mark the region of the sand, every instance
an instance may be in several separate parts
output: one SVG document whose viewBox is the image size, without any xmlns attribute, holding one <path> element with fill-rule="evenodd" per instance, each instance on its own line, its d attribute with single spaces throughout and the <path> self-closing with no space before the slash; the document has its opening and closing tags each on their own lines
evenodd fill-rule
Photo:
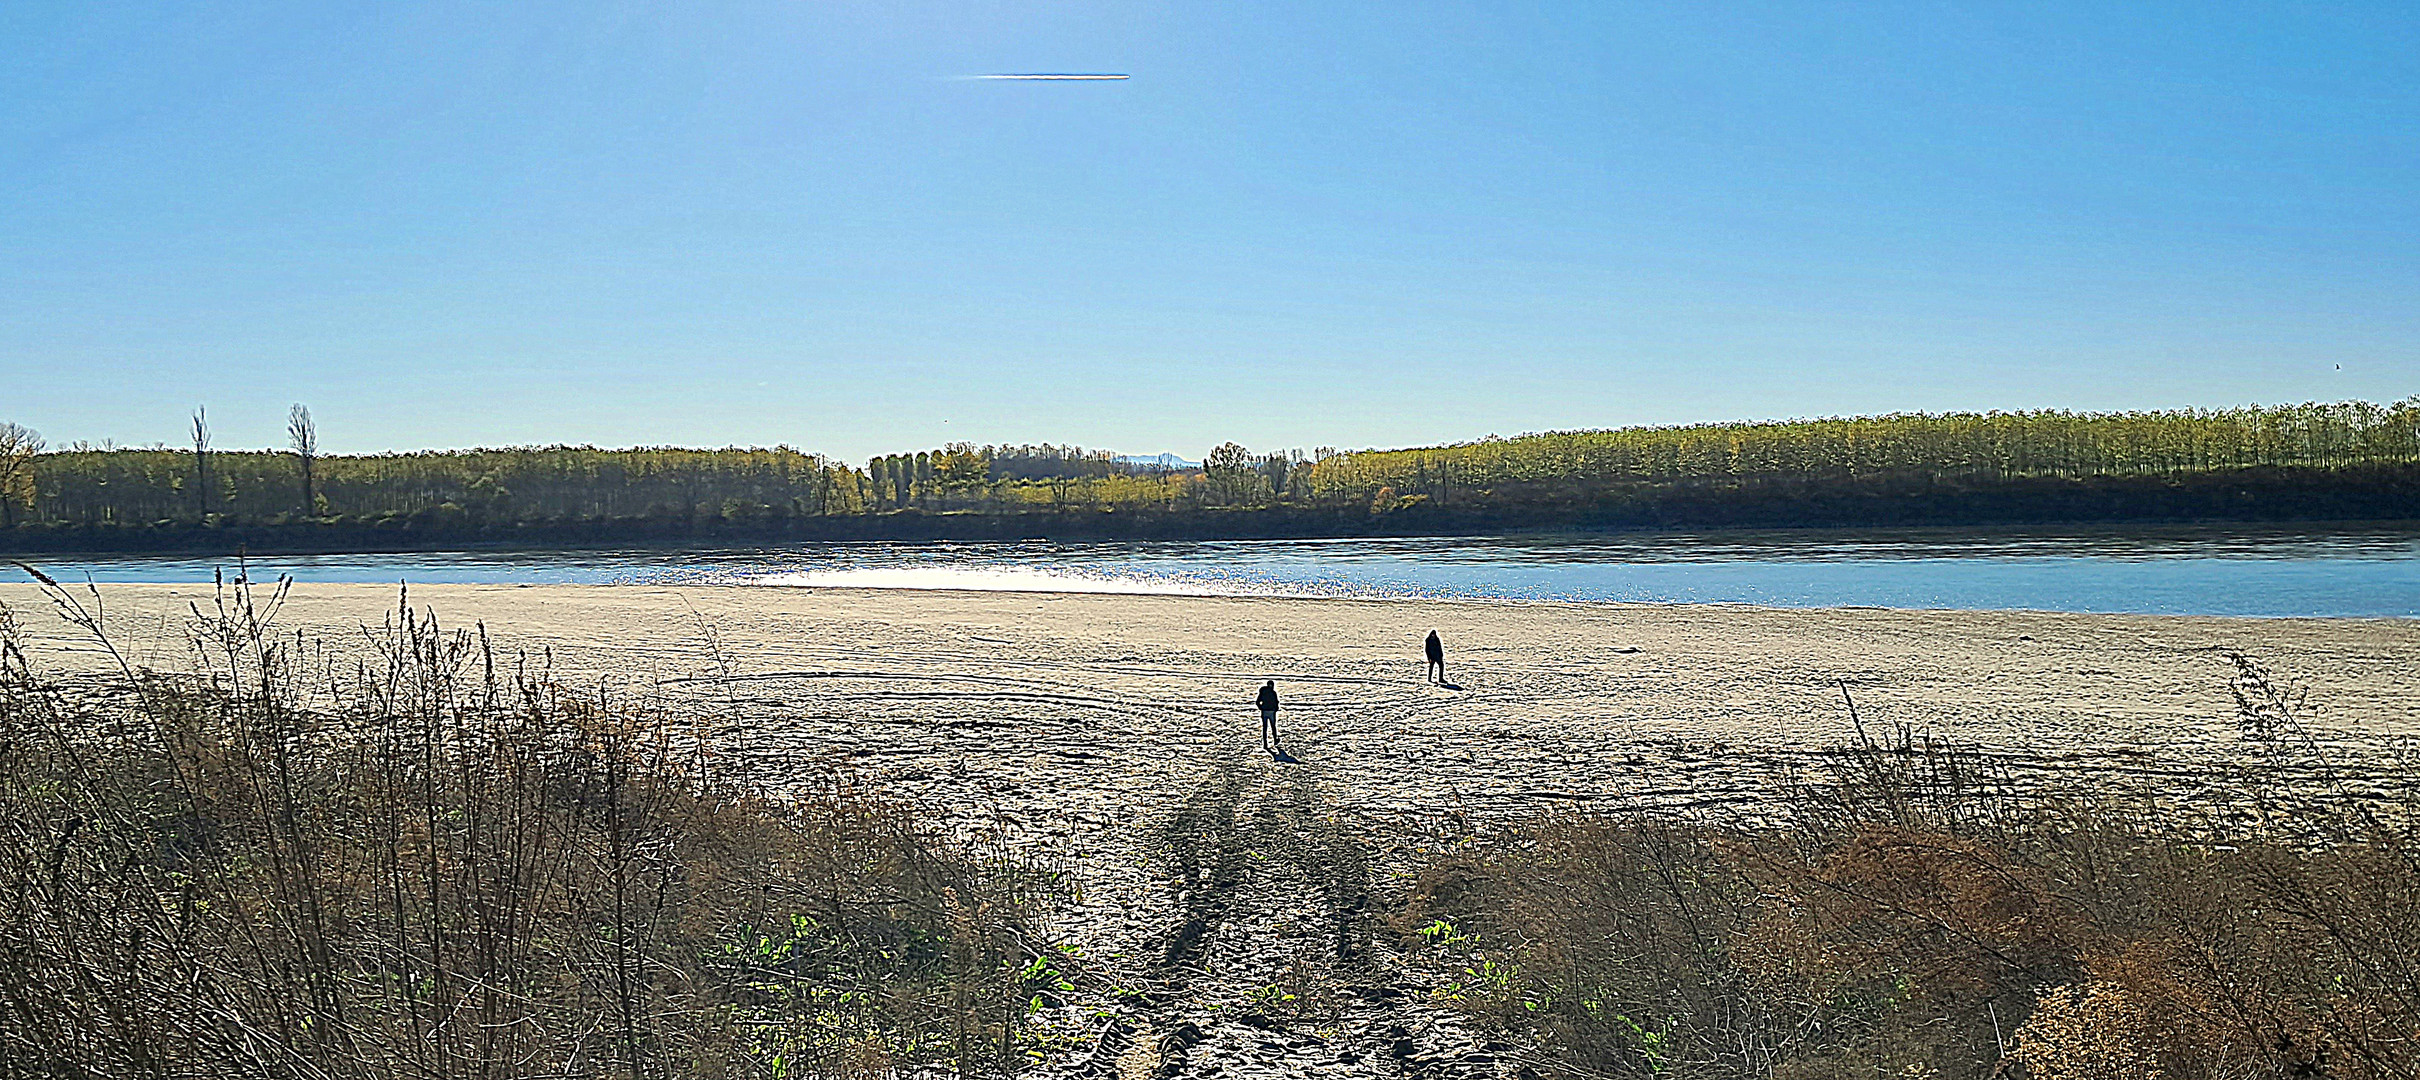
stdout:
<svg viewBox="0 0 2420 1080">
<path fill-rule="evenodd" d="M 2017 760 L 2100 760 L 2235 741 L 2228 652 L 2241 652 L 2309 685 L 2309 723 L 2326 738 L 2362 742 L 2420 733 L 2420 621 L 2122 616 L 2016 612 L 1199 597 L 745 587 L 415 586 L 409 601 L 452 625 L 486 624 L 501 650 L 551 658 L 561 678 L 637 689 L 729 669 L 743 703 L 733 734 L 799 765 L 845 762 L 864 772 L 1025 761 L 1038 771 L 1023 783 L 1083 789 L 1085 778 L 1050 779 L 1053 761 L 1080 763 L 1079 774 L 1147 775 L 1258 737 L 1251 699 L 1264 677 L 1278 682 L 1289 748 L 1331 770 L 1354 806 L 1431 807 L 1440 799 L 1571 798 L 1623 802 L 1721 802 L 1745 795 L 1730 761 L 1743 755 L 1788 758 L 1854 738 L 1843 683 L 1872 736 L 1903 726 Z M 208 587 L 101 586 L 113 633 L 136 662 L 180 669 L 187 604 L 212 602 Z M 295 588 L 277 623 L 345 647 L 393 613 L 399 593 L 388 586 L 312 585 Z M 0 586 L 38 661 L 91 668 L 100 654 L 29 586 Z M 1424 685 L 1420 640 L 1433 627 L 1445 640 L 1451 689 Z"/>
<path fill-rule="evenodd" d="M 2161 617 L 1995 612 L 841 590 L 758 587 L 419 586 L 409 599 L 452 625 L 485 624 L 503 654 L 621 694 L 682 700 L 710 714 L 727 759 L 773 786 L 860 777 L 1001 835 L 1068 868 L 1085 895 L 1062 932 L 1104 963 L 1169 987 L 1147 1007 L 1130 1005 L 1060 1066 L 1157 1065 L 1157 1042 L 1189 1021 L 1203 1034 L 1186 1068 L 1367 1076 L 1408 1047 L 1444 1072 L 1492 1076 L 1509 1058 L 1359 961 L 1325 960 L 1368 986 L 1327 1026 L 1304 1032 L 1234 1020 L 1345 892 L 1384 889 L 1417 837 L 1456 822 L 1558 806 L 1665 807 L 1751 815 L 1822 750 L 1856 738 L 1844 686 L 1869 737 L 1909 730 L 1967 745 L 2025 784 L 2147 786 L 2194 798 L 2225 758 L 2245 752 L 2228 683 L 2238 651 L 2309 687 L 2306 724 L 2374 786 L 2405 782 L 2387 751 L 2420 731 L 2420 621 Z M 114 634 L 136 662 L 178 670 L 187 603 L 211 604 L 208 587 L 100 586 Z M 294 589 L 277 624 L 349 650 L 397 607 L 394 587 L 311 585 Z M 91 671 L 106 659 L 29 586 L 0 586 L 36 664 Z M 1170 829 L 1204 829 L 1249 858 L 1242 882 L 1211 896 L 1166 861 Z M 1289 763 L 1260 754 L 1252 698 L 1263 679 L 1276 680 Z M 1419 642 L 1433 627 L 1446 644 L 1450 688 L 1425 683 Z M 1363 883 L 1335 876 L 1358 858 Z"/>
</svg>

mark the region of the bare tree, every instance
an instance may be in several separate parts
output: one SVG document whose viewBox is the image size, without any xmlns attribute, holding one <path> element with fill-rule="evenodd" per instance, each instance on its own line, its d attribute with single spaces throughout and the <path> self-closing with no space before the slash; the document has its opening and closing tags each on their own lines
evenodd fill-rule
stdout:
<svg viewBox="0 0 2420 1080">
<path fill-rule="evenodd" d="M 11 422 L 0 422 L 0 526 L 14 527 L 15 507 L 22 505 L 31 510 L 35 494 L 35 487 L 32 461 L 45 447 L 44 439 L 37 432 Z"/>
<path fill-rule="evenodd" d="M 316 513 L 316 504 L 313 487 L 314 475 L 313 470 L 318 447 L 315 428 L 310 412 L 304 404 L 296 403 L 291 406 L 288 429 L 291 447 L 299 459 L 301 481 L 302 509 L 305 514 Z"/>
<path fill-rule="evenodd" d="M 196 478 L 195 496 L 197 513 L 205 517 L 209 514 L 209 478 L 208 461 L 210 434 L 206 421 L 206 408 L 198 407 L 192 415 L 191 432 Z"/>
<path fill-rule="evenodd" d="M 1241 445 L 1230 441 L 1210 450 L 1204 460 L 1205 491 L 1213 505 L 1244 505 L 1255 502 L 1262 479 L 1259 471 L 1264 462 Z"/>
<path fill-rule="evenodd" d="M 1267 481 L 1273 496 L 1282 499 L 1287 495 L 1289 483 L 1305 459 L 1300 449 L 1272 453 L 1260 458 L 1260 472 Z"/>
</svg>

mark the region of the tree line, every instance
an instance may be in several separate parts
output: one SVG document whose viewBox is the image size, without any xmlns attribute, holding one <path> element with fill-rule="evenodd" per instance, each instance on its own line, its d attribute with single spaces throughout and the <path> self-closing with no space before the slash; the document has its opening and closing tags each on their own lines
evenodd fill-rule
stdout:
<svg viewBox="0 0 2420 1080">
<path fill-rule="evenodd" d="M 1552 433 L 1420 449 L 1358 452 L 1323 459 L 1311 467 L 1307 485 L 1312 500 L 1367 498 L 1383 489 L 1445 498 L 1614 484 L 1715 479 L 1836 480 L 1885 476 L 1997 480 L 2014 478 L 2167 476 L 2265 468 L 2329 469 L 2420 464 L 2420 396 L 2389 405 L 2352 402 L 2111 413 L 2048 411 L 1890 415 L 1777 422 L 1711 424 Z"/>
<path fill-rule="evenodd" d="M 293 525 L 406 521 L 440 529 L 450 522 L 771 521 L 884 515 L 1203 514 L 1254 510 L 1388 513 L 1426 503 L 1510 514 L 1656 488 L 1781 483 L 1842 487 L 1883 481 L 1985 484 L 2044 479 L 2207 477 L 2253 470 L 2406 470 L 2420 464 L 2420 397 L 2389 405 L 2355 402 L 2121 413 L 2036 412 L 1924 414 L 1558 432 L 1418 449 L 1257 453 L 1231 442 L 1207 451 L 1200 467 L 1162 468 L 1075 446 L 957 444 L 873 458 L 860 467 L 789 447 L 735 449 L 542 447 L 356 455 L 323 455 L 309 410 L 297 404 L 289 414 L 287 450 L 215 449 L 205 412 L 193 413 L 186 448 L 47 447 L 36 432 L 0 423 L 0 527 L 97 528 L 242 523 Z"/>
</svg>

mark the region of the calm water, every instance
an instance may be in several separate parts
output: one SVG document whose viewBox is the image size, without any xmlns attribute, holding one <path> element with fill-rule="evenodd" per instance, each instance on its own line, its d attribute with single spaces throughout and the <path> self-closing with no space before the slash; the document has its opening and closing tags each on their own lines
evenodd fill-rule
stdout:
<svg viewBox="0 0 2420 1080">
<path fill-rule="evenodd" d="M 701 584 L 1051 590 L 1213 595 L 1414 596 L 1633 602 L 1724 602 L 1796 607 L 1845 605 L 2239 615 L 2420 617 L 2420 527 L 2318 531 L 2163 529 L 2051 533 L 1958 531 L 1734 533 L 1323 541 L 1073 544 L 837 544 L 742 550 L 600 550 L 276 557 L 251 562 L 256 578 L 285 573 L 305 582 Z M 57 577 L 112 582 L 199 582 L 232 560 L 177 558 L 50 559 L 42 565 Z"/>
</svg>

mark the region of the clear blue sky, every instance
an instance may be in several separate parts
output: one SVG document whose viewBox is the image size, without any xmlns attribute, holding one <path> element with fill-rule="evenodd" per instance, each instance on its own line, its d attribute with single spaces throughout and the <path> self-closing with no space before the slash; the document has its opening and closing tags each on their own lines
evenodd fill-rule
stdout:
<svg viewBox="0 0 2420 1080">
<path fill-rule="evenodd" d="M 0 415 L 66 440 L 178 441 L 192 406 L 207 404 L 222 447 L 277 445 L 287 403 L 309 402 L 331 451 L 559 442 L 795 445 L 852 459 L 952 440 L 1074 442 L 1132 452 L 1417 444 L 1531 430 L 1923 409 L 2126 408 L 2406 396 L 2420 391 L 2420 4 L 1516 4 L 456 3 L 129 4 L 16 0 L 0 5 Z M 1125 82 L 996 83 L 959 75 L 1052 70 L 1130 72 Z"/>
</svg>

